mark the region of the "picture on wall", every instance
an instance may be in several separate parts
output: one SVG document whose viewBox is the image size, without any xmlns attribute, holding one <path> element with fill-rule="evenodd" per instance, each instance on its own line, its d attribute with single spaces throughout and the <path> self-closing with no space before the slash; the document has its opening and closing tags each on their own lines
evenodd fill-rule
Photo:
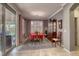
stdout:
<svg viewBox="0 0 79 59">
<path fill-rule="evenodd" d="M 62 29 L 62 20 L 60 20 L 58 21 L 59 29 Z"/>
</svg>

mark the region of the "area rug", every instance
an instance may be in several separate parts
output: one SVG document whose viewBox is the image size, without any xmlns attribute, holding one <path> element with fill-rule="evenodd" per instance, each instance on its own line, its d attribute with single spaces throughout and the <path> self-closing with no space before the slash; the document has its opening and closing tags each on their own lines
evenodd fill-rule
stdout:
<svg viewBox="0 0 79 59">
<path fill-rule="evenodd" d="M 44 41 L 38 42 L 27 42 L 23 45 L 22 46 L 21 48 L 23 49 L 19 49 L 19 51 L 30 50 L 43 49 L 52 48 L 53 46 L 53 44 L 47 39 L 42 40 Z"/>
</svg>

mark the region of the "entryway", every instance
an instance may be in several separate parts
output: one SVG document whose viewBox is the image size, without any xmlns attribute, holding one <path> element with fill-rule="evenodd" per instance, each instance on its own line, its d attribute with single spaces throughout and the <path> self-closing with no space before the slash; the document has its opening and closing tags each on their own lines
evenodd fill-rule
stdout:
<svg viewBox="0 0 79 59">
<path fill-rule="evenodd" d="M 74 51 L 78 50 L 79 52 L 79 4 L 73 4 L 70 10 L 70 20 L 72 20 L 71 23 L 73 25 L 72 29 L 73 27 L 73 34 L 71 34 L 71 36 L 74 35 L 74 36 L 73 39 L 74 37 L 74 42 L 71 44 L 74 44 L 73 48 L 76 49 Z"/>
<path fill-rule="evenodd" d="M 79 6 L 75 8 L 74 11 L 74 16 L 75 28 L 75 46 L 79 47 Z"/>
</svg>

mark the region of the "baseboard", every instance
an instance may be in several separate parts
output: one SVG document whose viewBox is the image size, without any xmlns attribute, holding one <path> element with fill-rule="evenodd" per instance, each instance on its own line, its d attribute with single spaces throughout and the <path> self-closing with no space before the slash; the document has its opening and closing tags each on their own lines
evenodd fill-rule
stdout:
<svg viewBox="0 0 79 59">
<path fill-rule="evenodd" d="M 65 48 L 63 48 L 66 52 L 71 53 L 70 51 Z"/>
</svg>

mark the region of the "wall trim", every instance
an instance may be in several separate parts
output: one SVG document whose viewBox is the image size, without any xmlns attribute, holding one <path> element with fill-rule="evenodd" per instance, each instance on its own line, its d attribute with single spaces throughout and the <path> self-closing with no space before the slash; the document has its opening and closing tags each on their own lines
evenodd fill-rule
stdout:
<svg viewBox="0 0 79 59">
<path fill-rule="evenodd" d="M 68 49 L 64 48 L 63 49 L 70 54 L 71 53 Z"/>
<path fill-rule="evenodd" d="M 48 18 L 50 19 L 51 18 L 62 10 L 63 10 L 63 7 L 68 3 L 63 3 L 65 4 L 62 4 L 60 9 L 59 9 Z"/>
<path fill-rule="evenodd" d="M 49 20 L 51 18 L 62 10 L 64 8 L 61 8 L 58 10 L 49 17 Z"/>
</svg>

